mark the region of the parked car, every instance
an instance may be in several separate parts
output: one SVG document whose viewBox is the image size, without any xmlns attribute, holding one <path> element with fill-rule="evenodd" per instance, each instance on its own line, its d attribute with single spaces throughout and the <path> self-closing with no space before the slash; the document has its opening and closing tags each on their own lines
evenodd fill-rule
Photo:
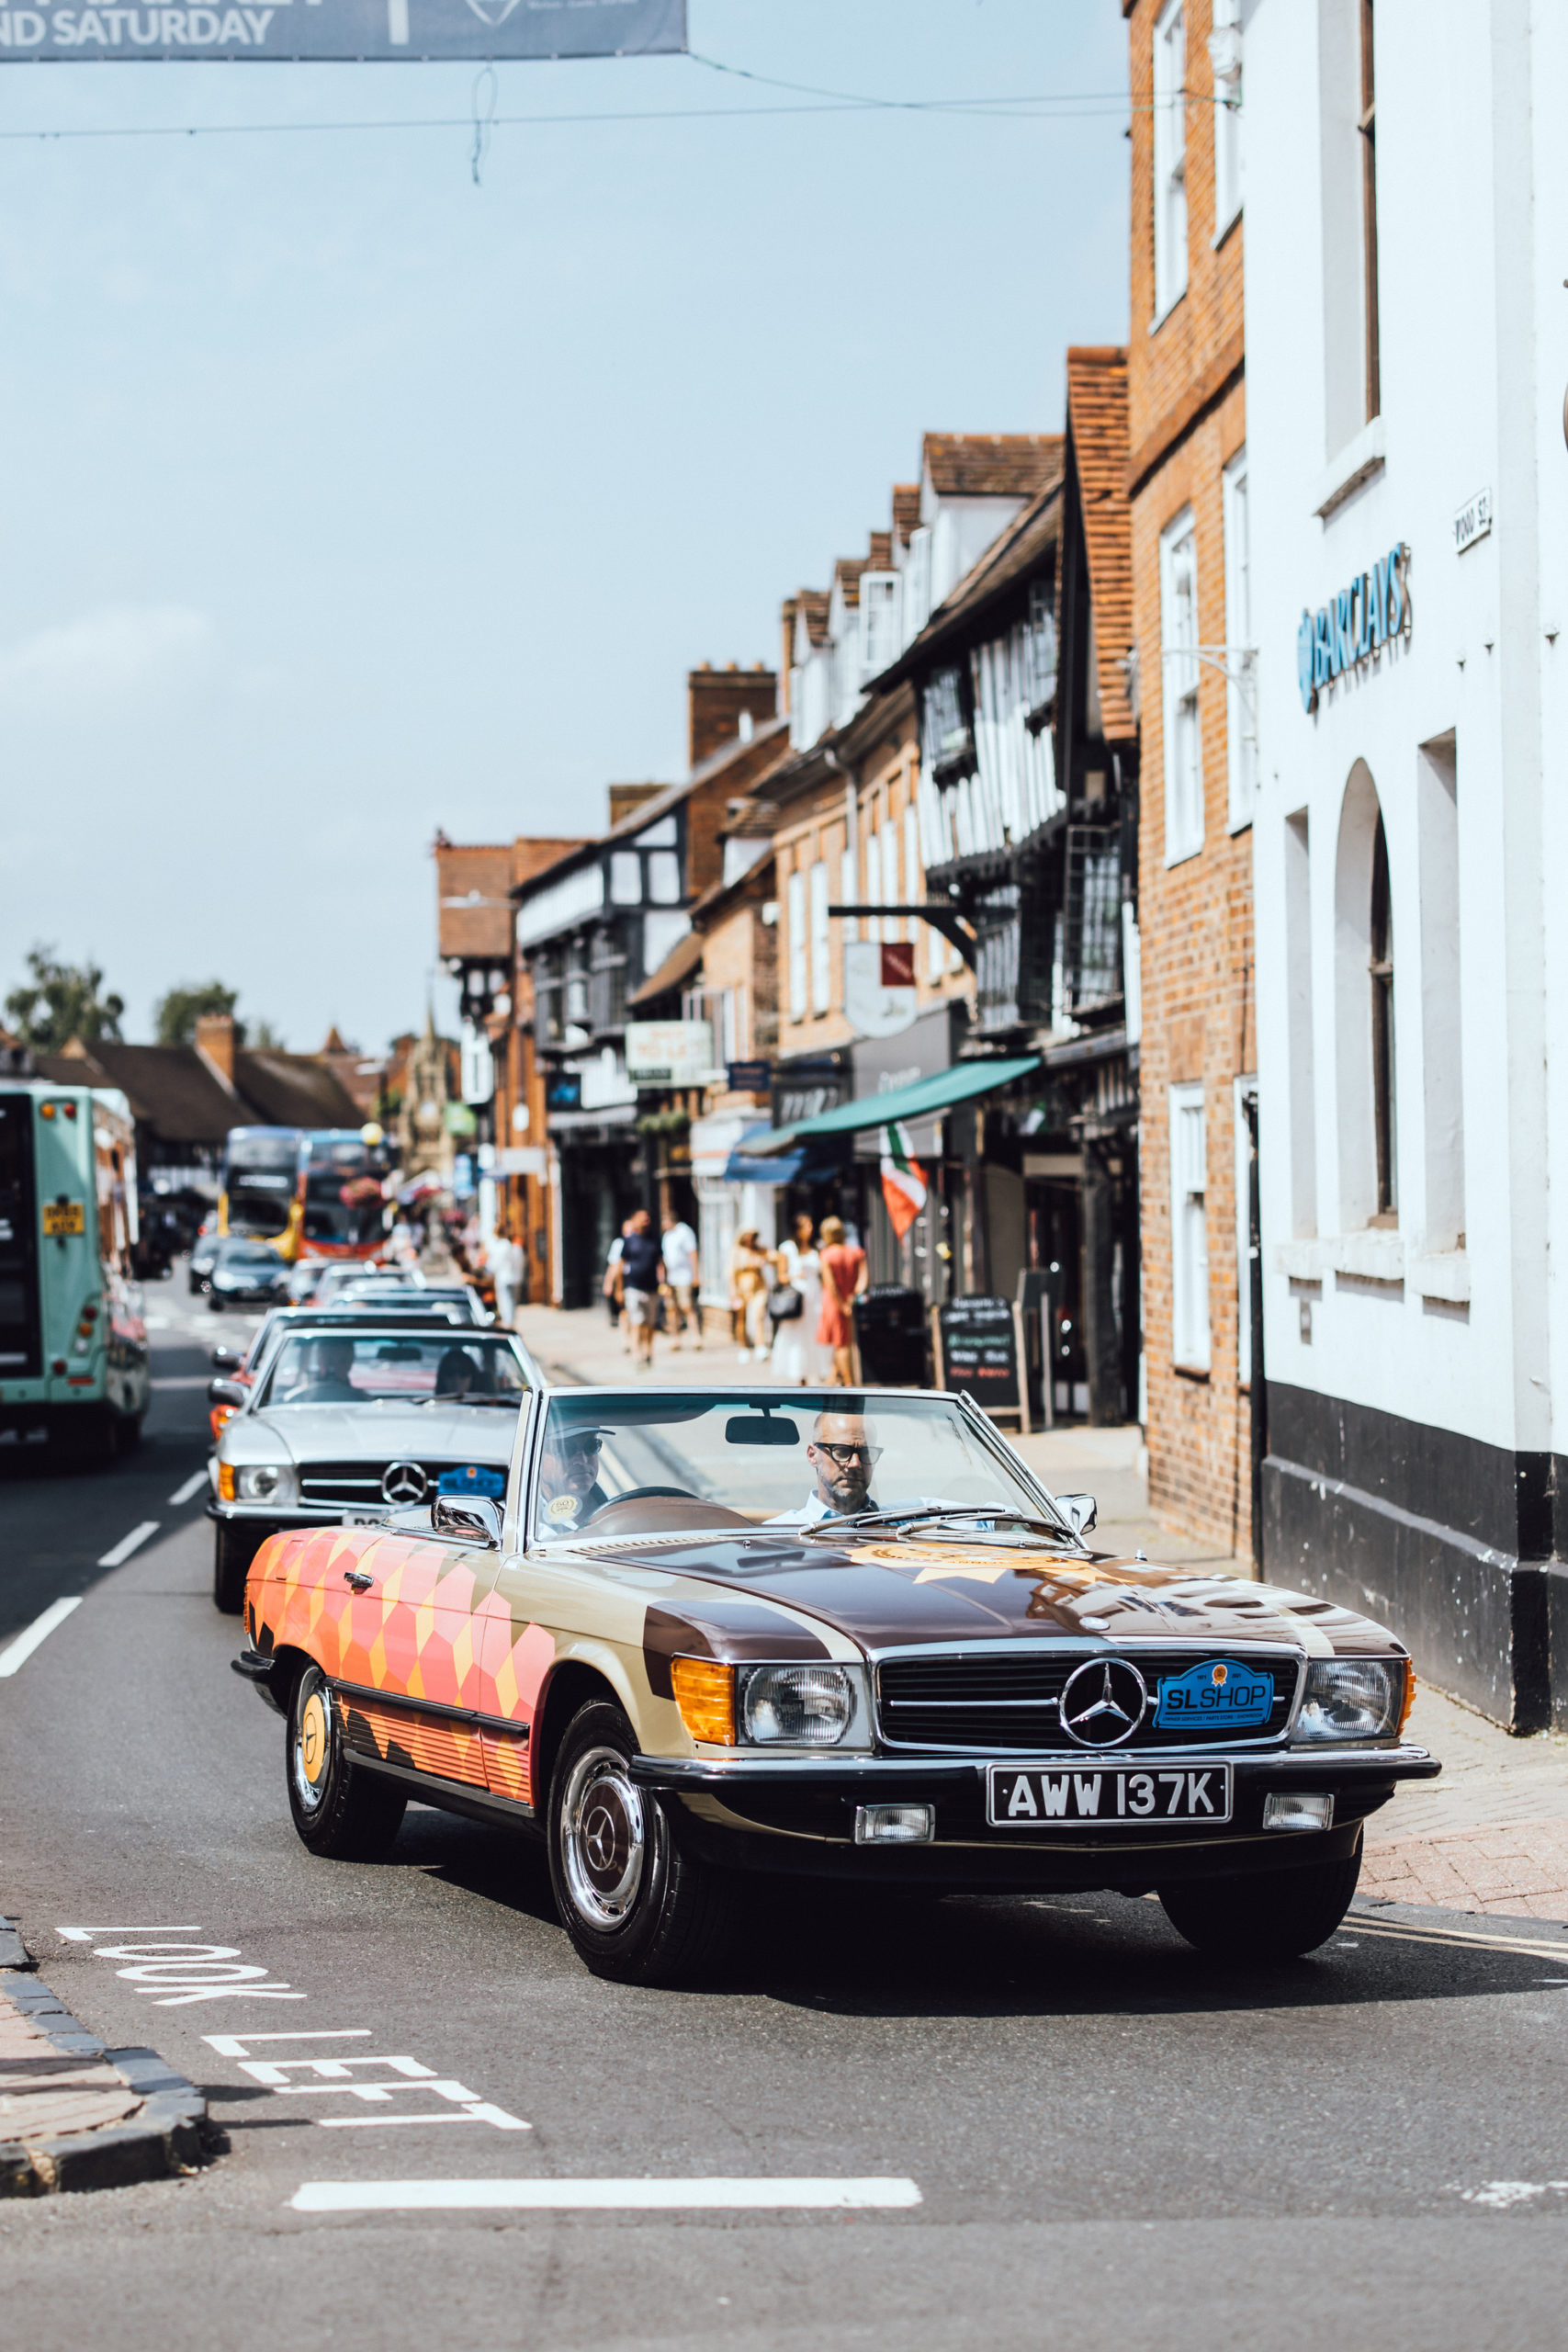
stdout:
<svg viewBox="0 0 1568 2352">
<path fill-rule="evenodd" d="M 248 1566 L 258 1546 L 277 1530 L 386 1525 L 388 1511 L 426 1501 L 450 1476 L 463 1493 L 502 1494 L 522 1404 L 538 1375 L 516 1339 L 460 1325 L 444 1313 L 438 1317 L 307 1316 L 300 1327 L 287 1329 L 250 1388 L 214 1381 L 209 1396 L 238 1408 L 220 1430 L 213 1464 L 214 1600 L 220 1610 L 239 1611 Z"/>
<path fill-rule="evenodd" d="M 232 1306 L 276 1304 L 287 1297 L 288 1268 L 276 1251 L 265 1242 L 243 1238 L 228 1237 L 220 1240 L 206 1281 L 209 1306 L 215 1313 Z"/>
<path fill-rule="evenodd" d="M 208 1289 L 212 1271 L 226 1238 L 216 1234 L 204 1232 L 197 1235 L 192 1244 L 187 1263 L 187 1288 L 192 1295 L 204 1295 Z"/>
<path fill-rule="evenodd" d="M 506 1495 L 445 1494 L 372 1530 L 286 1533 L 258 1549 L 244 1591 L 248 1646 L 235 1665 L 286 1717 L 285 1782 L 297 1833 L 314 1852 L 347 1857 L 385 1849 L 410 1798 L 506 1823 L 545 1840 L 561 1919 L 588 1968 L 621 1982 L 679 1983 L 713 1966 L 743 1921 L 749 1872 L 960 1892 L 1155 1891 L 1183 1937 L 1234 1962 L 1301 1954 L 1332 1935 L 1353 1898 L 1366 1817 L 1438 1764 L 1402 1736 L 1415 1685 L 1407 1653 L 1382 1626 L 1329 1602 L 1223 1576 L 1094 1553 L 1092 1498 L 1050 1495 L 968 1400 L 938 1393 L 606 1388 L 534 1391 L 515 1416 Z M 236 1480 L 287 1476 L 263 1412 L 224 1432 Z"/>
<path fill-rule="evenodd" d="M 350 1306 L 395 1305 L 405 1301 L 412 1304 L 451 1306 L 475 1324 L 488 1324 L 494 1319 L 485 1307 L 476 1289 L 463 1283 L 434 1284 L 424 1282 L 413 1284 L 398 1274 L 368 1276 L 342 1286 L 333 1295 L 333 1303 Z"/>
</svg>

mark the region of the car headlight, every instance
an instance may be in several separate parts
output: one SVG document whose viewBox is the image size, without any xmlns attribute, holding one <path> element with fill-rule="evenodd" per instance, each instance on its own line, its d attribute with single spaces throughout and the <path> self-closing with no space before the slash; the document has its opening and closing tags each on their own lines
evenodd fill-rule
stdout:
<svg viewBox="0 0 1568 2352">
<path fill-rule="evenodd" d="M 859 1677 L 847 1667 L 829 1664 L 761 1666 L 742 1671 L 739 1714 L 741 1737 L 750 1743 L 818 1747 L 840 1746 L 849 1740 L 862 1714 Z"/>
<path fill-rule="evenodd" d="M 1305 1690 L 1292 1736 L 1299 1740 L 1351 1741 L 1384 1736 L 1397 1728 L 1402 1719 L 1407 1669 L 1403 1661 L 1359 1658 L 1316 1660 L 1309 1665 Z"/>
<path fill-rule="evenodd" d="M 248 1464 L 238 1467 L 236 1480 L 238 1499 L 265 1502 L 292 1499 L 294 1493 L 294 1474 L 291 1467 L 271 1464 Z"/>
</svg>

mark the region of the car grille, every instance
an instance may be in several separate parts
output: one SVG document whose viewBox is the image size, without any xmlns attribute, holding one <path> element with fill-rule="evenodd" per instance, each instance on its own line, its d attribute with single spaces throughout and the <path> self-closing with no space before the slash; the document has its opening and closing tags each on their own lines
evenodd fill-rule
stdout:
<svg viewBox="0 0 1568 2352">
<path fill-rule="evenodd" d="M 1053 1651 L 1025 1655 L 931 1657 L 884 1661 L 877 1673 L 880 1725 L 888 1746 L 994 1750 L 1084 1750 L 1059 1728 L 1059 1701 L 1067 1678 L 1082 1664 L 1114 1652 Z M 1138 1647 L 1124 1654 L 1143 1676 L 1150 1699 L 1143 1723 L 1119 1751 L 1177 1747 L 1251 1745 L 1280 1737 L 1289 1720 L 1300 1667 L 1295 1659 L 1261 1659 L 1255 1663 L 1273 1679 L 1273 1702 L 1268 1724 L 1233 1730 L 1222 1723 L 1155 1730 L 1153 1719 L 1158 1681 L 1221 1653 L 1217 1650 L 1147 1651 Z"/>
<path fill-rule="evenodd" d="M 382 1479 L 391 1459 L 407 1460 L 413 1457 L 397 1456 L 385 1461 L 356 1460 L 308 1462 L 300 1466 L 299 1493 L 304 1502 L 364 1507 L 382 1502 Z M 428 1494 L 434 1495 L 441 1473 L 461 1465 L 452 1460 L 421 1460 L 418 1466 L 424 1472 Z"/>
</svg>

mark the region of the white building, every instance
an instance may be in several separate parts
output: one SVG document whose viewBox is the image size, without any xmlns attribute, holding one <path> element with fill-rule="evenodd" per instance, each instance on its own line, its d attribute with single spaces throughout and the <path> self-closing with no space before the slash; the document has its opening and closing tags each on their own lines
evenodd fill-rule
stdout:
<svg viewBox="0 0 1568 2352">
<path fill-rule="evenodd" d="M 1557 125 L 1568 77 L 1568 10 L 1557 0 L 1259 0 L 1244 13 L 1247 430 L 1263 765 L 1255 833 L 1269 1458 L 1265 1466 L 1266 1568 L 1272 1578 L 1354 1601 L 1394 1626 L 1432 1679 L 1521 1730 L 1568 1711 L 1568 1296 L 1555 1280 L 1568 1245 L 1568 147 Z"/>
</svg>

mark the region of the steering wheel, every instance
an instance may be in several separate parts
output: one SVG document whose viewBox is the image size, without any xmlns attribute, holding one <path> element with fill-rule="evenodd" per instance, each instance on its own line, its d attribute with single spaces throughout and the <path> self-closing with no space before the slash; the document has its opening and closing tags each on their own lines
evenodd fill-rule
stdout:
<svg viewBox="0 0 1568 2352">
<path fill-rule="evenodd" d="M 632 1488 L 611 1496 L 599 1507 L 601 1510 L 628 1502 L 654 1498 L 676 1498 L 694 1500 L 700 1499 L 691 1490 L 671 1486 L 649 1485 Z"/>
</svg>

